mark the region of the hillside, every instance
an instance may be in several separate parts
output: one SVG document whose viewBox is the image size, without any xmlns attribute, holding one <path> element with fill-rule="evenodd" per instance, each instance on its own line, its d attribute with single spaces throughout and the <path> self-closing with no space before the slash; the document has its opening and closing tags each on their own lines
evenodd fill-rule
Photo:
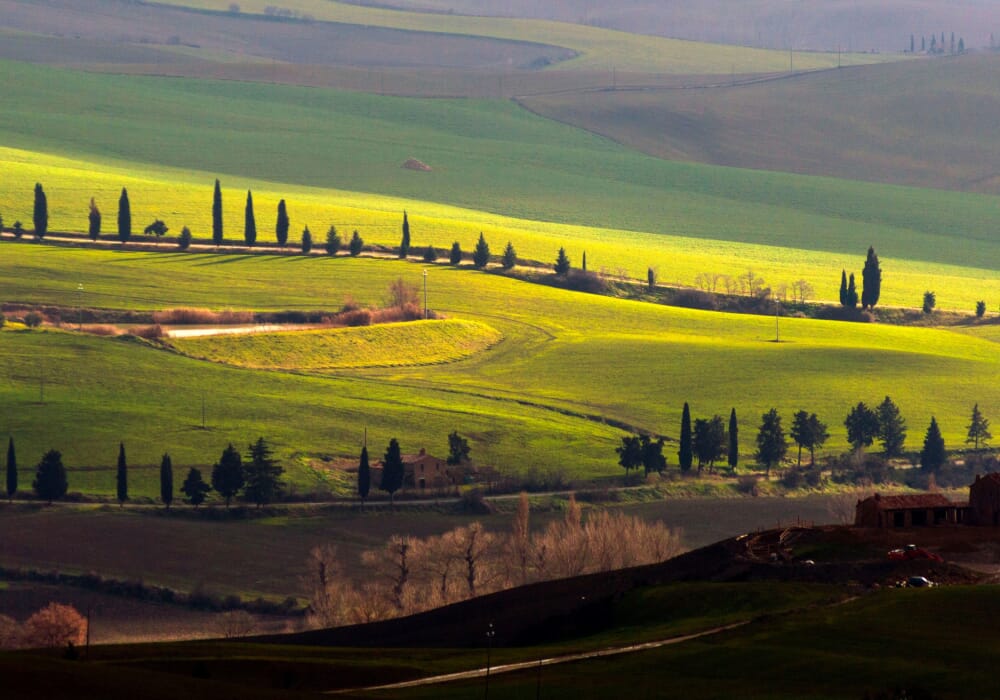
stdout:
<svg viewBox="0 0 1000 700">
<path fill-rule="evenodd" d="M 397 436 L 406 447 L 439 446 L 453 429 L 469 436 L 477 461 L 518 470 L 562 468 L 578 477 L 621 474 L 613 454 L 624 424 L 675 437 L 683 402 L 690 401 L 696 416 L 727 415 L 734 404 L 741 418 L 743 449 L 750 455 L 758 417 L 774 405 L 787 417 L 803 407 L 816 412 L 831 426 L 830 451 L 845 449 L 842 417 L 859 399 L 875 404 L 889 393 L 911 424 L 910 446 L 917 444 L 931 414 L 936 415 L 949 445 L 961 445 L 972 403 L 977 401 L 986 415 L 1000 415 L 1000 396 L 985 378 L 997 375 L 996 343 L 964 333 L 925 328 L 849 324 L 788 318 L 781 320 L 781 344 L 774 343 L 774 318 L 688 310 L 576 293 L 444 265 L 429 268 L 429 305 L 452 319 L 483 323 L 504 336 L 500 344 L 447 364 L 331 372 L 325 376 L 252 371 L 192 360 L 139 343 L 60 332 L 4 332 L 3 354 L 11 382 L 0 387 L 6 409 L 0 413 L 26 453 L 25 468 L 52 443 L 49 424 L 62 425 L 60 445 L 68 464 L 113 464 L 108 448 L 126 438 L 136 464 L 156 464 L 168 448 L 178 463 L 206 463 L 229 441 L 247 443 L 263 432 L 277 444 L 281 456 L 331 454 L 355 457 L 364 424 L 375 445 Z M 270 309 L 339 307 L 348 294 L 361 304 L 381 302 L 391 281 L 401 278 L 419 285 L 425 265 L 392 260 L 97 251 L 4 242 L 0 267 L 7 298 L 78 305 L 124 308 L 199 306 Z M 154 416 L 170 416 L 170 429 L 156 442 L 147 439 Z M 211 430 L 200 430 L 200 398 L 205 393 Z M 45 375 L 45 404 L 39 403 L 42 371 Z"/>
<path fill-rule="evenodd" d="M 982 54 L 950 58 L 925 59 L 819 73 L 743 86 L 696 90 L 574 92 L 524 98 L 519 101 L 535 113 L 594 132 L 652 155 L 674 160 L 995 194 L 1000 193 L 1000 173 L 996 168 L 1000 142 L 995 137 L 991 117 L 1000 107 L 996 76 L 1000 55 Z"/>
<path fill-rule="evenodd" d="M 858 0 L 848 3 L 831 3 L 820 0 L 809 0 L 792 5 L 772 0 L 711 0 L 694 4 L 677 0 L 625 0 L 608 5 L 586 0 L 569 0 L 557 3 L 538 3 L 527 0 L 512 0 L 499 5 L 489 0 L 387 0 L 374 3 L 364 0 L 357 0 L 358 4 L 451 14 L 541 18 L 646 34 L 739 45 L 820 50 L 872 50 L 884 52 L 903 51 L 910 33 L 923 33 L 953 31 L 972 46 L 986 45 L 990 32 L 1000 21 L 994 5 L 987 0 L 962 0 L 945 4 L 926 0 Z"/>
<path fill-rule="evenodd" d="M 996 208 L 991 197 L 898 187 L 874 187 L 866 183 L 671 162 L 640 154 L 599 137 L 528 114 L 512 103 L 486 100 L 414 100 L 317 89 L 227 82 L 107 76 L 11 63 L 0 79 L 0 87 L 9 98 L 0 111 L 0 135 L 41 155 L 76 156 L 75 197 L 52 191 L 52 226 L 81 229 L 90 195 L 99 194 L 105 211 L 114 206 L 121 185 L 144 173 L 172 169 L 170 180 L 192 181 L 192 170 L 221 178 L 230 186 L 267 181 L 272 192 L 284 196 L 280 186 L 313 186 L 448 204 L 535 221 L 534 229 L 549 232 L 560 222 L 606 229 L 858 255 L 873 243 L 884 257 L 981 268 L 977 277 L 989 279 L 1000 266 Z M 61 163 L 33 173 L 13 165 L 0 190 L 0 208 L 6 221 L 29 221 L 33 183 L 68 174 Z M 188 223 L 199 236 L 209 212 L 209 191 L 197 206 L 194 196 L 177 206 L 177 195 L 144 206 L 176 229 Z M 618 260 L 631 260 L 633 274 L 644 277 L 647 262 L 620 251 Z M 423 174 L 399 167 L 414 156 L 434 169 Z M 19 151 L 7 157 L 17 164 L 39 158 Z M 593 267 L 614 270 L 620 263 L 594 258 Z M 349 232 L 358 219 L 335 222 Z M 321 233 L 325 222 L 302 220 Z M 75 211 L 78 223 L 58 218 Z M 107 98 L 115 101 L 115 114 L 108 115 Z M 380 241 L 397 243 L 395 231 Z M 788 268 L 804 262 L 799 252 Z M 742 269 L 743 251 L 733 256 Z M 139 207 L 144 193 L 132 193 Z M 618 240 L 643 240 L 630 234 Z M 773 249 L 761 257 L 775 260 Z"/>
</svg>

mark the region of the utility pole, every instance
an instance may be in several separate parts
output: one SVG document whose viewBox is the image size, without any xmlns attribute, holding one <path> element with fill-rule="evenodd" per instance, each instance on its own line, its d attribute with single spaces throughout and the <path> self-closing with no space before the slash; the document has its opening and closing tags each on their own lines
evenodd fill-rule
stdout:
<svg viewBox="0 0 1000 700">
<path fill-rule="evenodd" d="M 427 292 L 427 278 L 428 272 L 426 268 L 423 271 L 424 311 L 424 320 L 428 320 Z"/>
<path fill-rule="evenodd" d="M 83 297 L 84 287 L 82 283 L 80 283 L 77 288 L 78 294 L 78 309 L 79 313 L 78 322 L 78 332 L 82 330 L 83 305 Z"/>
<path fill-rule="evenodd" d="M 493 623 L 489 623 L 488 630 L 486 634 L 488 644 L 487 653 L 487 665 L 485 679 L 485 689 L 484 700 L 488 700 L 489 692 L 489 684 L 491 665 L 491 655 L 492 641 L 495 635 L 495 632 Z"/>
<path fill-rule="evenodd" d="M 202 430 L 206 430 L 206 418 L 205 399 L 204 390 L 202 390 L 201 395 L 201 426 Z"/>
</svg>

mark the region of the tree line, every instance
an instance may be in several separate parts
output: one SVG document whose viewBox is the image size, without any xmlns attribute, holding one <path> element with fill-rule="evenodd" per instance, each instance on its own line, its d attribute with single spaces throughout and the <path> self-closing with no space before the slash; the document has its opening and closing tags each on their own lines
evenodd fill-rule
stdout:
<svg viewBox="0 0 1000 700">
<path fill-rule="evenodd" d="M 735 407 L 731 410 L 728 427 L 720 415 L 692 420 L 689 405 L 686 401 L 682 410 L 677 455 L 679 472 L 689 474 L 697 461 L 697 474 L 706 468 L 712 473 L 716 463 L 725 458 L 731 472 L 735 473 L 739 460 L 739 426 Z M 815 451 L 823 447 L 829 438 L 828 426 L 814 413 L 802 410 L 795 413 L 787 436 L 777 409 L 773 408 L 762 415 L 755 440 L 757 448 L 753 455 L 757 465 L 763 466 L 769 478 L 771 469 L 785 461 L 790 445 L 789 438 L 798 447 L 797 466 L 801 467 L 803 450 L 808 452 L 811 466 L 815 464 Z M 880 439 L 885 458 L 901 457 L 907 435 L 907 424 L 896 404 L 887 396 L 877 407 L 871 408 L 862 401 L 850 409 L 844 420 L 849 445 L 856 452 L 861 452 Z M 643 469 L 647 477 L 652 472 L 661 473 L 668 467 L 664 451 L 665 437 L 642 434 L 623 436 L 616 452 L 619 458 L 618 464 L 625 469 L 627 483 L 631 470 Z M 932 416 L 920 455 L 921 468 L 930 471 L 938 470 L 948 458 L 945 444 L 936 418 Z M 992 439 L 989 421 L 975 403 L 967 430 L 966 443 L 978 450 Z"/>
<path fill-rule="evenodd" d="M 309 613 L 313 624 L 320 627 L 367 622 L 414 613 L 497 591 L 535 582 L 623 568 L 662 561 L 680 552 L 680 537 L 661 522 L 650 522 L 618 512 L 596 511 L 586 518 L 572 493 L 563 517 L 534 532 L 530 526 L 530 503 L 523 491 L 508 532 L 487 530 L 479 521 L 427 539 L 394 534 L 382 547 L 363 552 L 364 580 L 359 583 L 346 573 L 335 545 L 313 549 L 310 560 L 312 594 Z"/>
<path fill-rule="evenodd" d="M 259 507 L 278 500 L 282 497 L 285 487 L 282 477 L 284 469 L 274 457 L 270 444 L 262 437 L 248 446 L 245 459 L 231 442 L 224 450 L 212 469 L 209 483 L 205 481 L 200 469 L 189 468 L 180 490 L 188 504 L 197 507 L 202 504 L 213 489 L 224 501 L 227 509 L 233 499 L 239 496 Z M 69 486 L 67 469 L 63 463 L 61 452 L 51 449 L 45 453 L 36 465 L 32 488 L 37 498 L 50 503 L 65 497 Z M 168 510 L 175 498 L 173 462 L 169 454 L 165 453 L 162 457 L 159 472 L 160 500 Z M 129 499 L 129 471 L 124 442 L 119 444 L 116 474 L 116 499 L 122 508 Z M 6 493 L 10 501 L 19 489 L 17 460 L 13 436 L 8 445 L 6 464 Z"/>
</svg>

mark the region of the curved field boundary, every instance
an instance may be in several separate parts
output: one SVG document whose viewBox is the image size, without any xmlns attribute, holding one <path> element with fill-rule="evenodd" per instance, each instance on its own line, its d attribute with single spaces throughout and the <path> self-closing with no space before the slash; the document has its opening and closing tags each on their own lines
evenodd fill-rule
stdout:
<svg viewBox="0 0 1000 700">
<path fill-rule="evenodd" d="M 271 332 L 174 339 L 171 344 L 182 353 L 200 359 L 252 369 L 323 371 L 329 370 L 411 366 L 453 362 L 487 350 L 501 341 L 503 337 L 499 331 L 483 323 L 459 320 L 439 320 L 426 322 L 395 323 L 366 327 Z"/>
</svg>

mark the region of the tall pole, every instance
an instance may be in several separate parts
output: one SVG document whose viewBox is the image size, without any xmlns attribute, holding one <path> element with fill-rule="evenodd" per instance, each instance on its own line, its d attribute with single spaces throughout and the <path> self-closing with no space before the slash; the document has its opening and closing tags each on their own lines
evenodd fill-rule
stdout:
<svg viewBox="0 0 1000 700">
<path fill-rule="evenodd" d="M 201 397 L 201 427 L 204 431 L 206 427 L 206 420 L 205 399 L 204 390 L 202 390 Z"/>
<path fill-rule="evenodd" d="M 423 271 L 424 301 L 424 320 L 427 320 L 428 316 L 427 297 L 427 278 L 428 272 L 425 268 Z"/>
<path fill-rule="evenodd" d="M 780 342 L 779 331 L 779 318 L 780 302 L 776 295 L 775 300 L 775 328 L 776 332 L 775 343 Z"/>
<path fill-rule="evenodd" d="M 484 700 L 488 700 L 489 692 L 489 684 L 491 665 L 491 653 L 492 641 L 495 635 L 494 624 L 490 623 L 486 634 L 488 643 L 487 656 L 487 665 L 485 679 L 485 691 Z"/>
<path fill-rule="evenodd" d="M 83 295 L 84 287 L 82 283 L 80 283 L 77 288 L 78 294 L 78 308 L 79 312 L 78 323 L 78 331 L 82 331 L 83 301 Z"/>
</svg>

